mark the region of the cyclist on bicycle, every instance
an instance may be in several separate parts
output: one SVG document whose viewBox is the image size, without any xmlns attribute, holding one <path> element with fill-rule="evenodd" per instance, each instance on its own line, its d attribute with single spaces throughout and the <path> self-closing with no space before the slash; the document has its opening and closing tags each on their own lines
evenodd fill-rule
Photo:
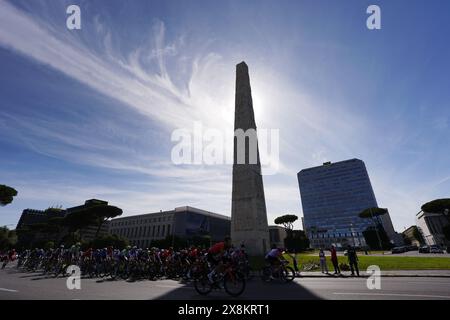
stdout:
<svg viewBox="0 0 450 320">
<path fill-rule="evenodd" d="M 278 270 L 277 269 L 281 264 L 281 260 L 285 260 L 282 255 L 283 251 L 281 248 L 277 248 L 276 245 L 272 245 L 272 249 L 269 251 L 265 257 L 266 263 L 267 261 L 270 265 L 273 273 L 274 270 Z"/>
<path fill-rule="evenodd" d="M 230 237 L 225 237 L 224 241 L 216 244 L 211 247 L 208 251 L 207 256 L 207 260 L 211 265 L 212 271 L 208 275 L 208 280 L 212 283 L 214 283 L 214 276 L 218 273 L 224 272 L 223 268 L 224 264 L 223 263 L 226 258 L 226 255 L 231 247 L 232 246 Z"/>
</svg>

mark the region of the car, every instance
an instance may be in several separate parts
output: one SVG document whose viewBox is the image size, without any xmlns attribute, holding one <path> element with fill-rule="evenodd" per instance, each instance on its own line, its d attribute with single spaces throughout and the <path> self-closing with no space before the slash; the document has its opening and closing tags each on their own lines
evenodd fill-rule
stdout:
<svg viewBox="0 0 450 320">
<path fill-rule="evenodd" d="M 396 254 L 403 253 L 407 251 L 407 248 L 402 246 L 403 247 L 396 247 L 392 248 L 391 252 L 392 254 Z"/>
<path fill-rule="evenodd" d="M 445 253 L 444 252 L 439 246 L 431 246 L 430 249 L 430 253 L 441 254 Z"/>
<path fill-rule="evenodd" d="M 408 246 L 407 247 L 407 251 L 415 251 L 419 250 L 419 247 L 416 245 L 410 245 Z"/>
<path fill-rule="evenodd" d="M 423 246 L 419 248 L 419 253 L 430 253 L 430 247 L 428 246 Z"/>
</svg>

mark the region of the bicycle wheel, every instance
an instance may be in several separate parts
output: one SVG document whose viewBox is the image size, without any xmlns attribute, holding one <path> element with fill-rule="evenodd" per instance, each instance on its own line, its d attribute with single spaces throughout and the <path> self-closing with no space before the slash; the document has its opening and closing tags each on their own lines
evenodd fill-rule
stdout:
<svg viewBox="0 0 450 320">
<path fill-rule="evenodd" d="M 295 277 L 295 273 L 293 269 L 294 268 L 288 267 L 284 267 L 282 271 L 282 277 L 285 282 L 289 282 L 293 281 Z"/>
<path fill-rule="evenodd" d="M 238 272 L 234 273 L 229 273 L 225 275 L 224 280 L 224 288 L 226 292 L 230 295 L 234 297 L 236 297 L 242 294 L 245 289 L 246 285 L 246 281 L 244 275 Z"/>
<path fill-rule="evenodd" d="M 209 294 L 212 290 L 212 287 L 207 276 L 202 276 L 195 280 L 194 285 L 196 291 L 201 295 L 205 295 Z"/>
</svg>

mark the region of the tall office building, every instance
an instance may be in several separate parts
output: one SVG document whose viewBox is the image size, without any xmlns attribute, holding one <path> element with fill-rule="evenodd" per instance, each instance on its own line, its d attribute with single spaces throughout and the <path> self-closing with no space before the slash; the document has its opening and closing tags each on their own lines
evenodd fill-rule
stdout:
<svg viewBox="0 0 450 320">
<path fill-rule="evenodd" d="M 334 163 L 327 162 L 320 166 L 301 170 L 298 174 L 298 179 L 304 217 L 304 227 L 312 247 L 330 246 L 332 244 L 339 246 L 351 245 L 364 246 L 365 242 L 362 232 L 372 225 L 371 219 L 361 219 L 357 214 L 370 207 L 378 207 L 377 203 L 366 168 L 364 162 L 358 159 L 353 159 Z M 380 219 L 390 239 L 395 239 L 395 232 L 388 213 Z"/>
</svg>

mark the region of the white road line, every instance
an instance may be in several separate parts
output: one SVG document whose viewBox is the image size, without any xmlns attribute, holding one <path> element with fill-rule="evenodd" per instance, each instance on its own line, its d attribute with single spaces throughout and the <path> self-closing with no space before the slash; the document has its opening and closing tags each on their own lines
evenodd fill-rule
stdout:
<svg viewBox="0 0 450 320">
<path fill-rule="evenodd" d="M 335 292 L 332 294 L 339 295 L 357 295 L 376 296 L 392 296 L 407 297 L 426 298 L 433 298 L 450 299 L 450 296 L 430 295 L 407 294 L 403 294 L 391 293 L 393 294 L 387 293 L 347 293 Z"/>
<path fill-rule="evenodd" d="M 0 288 L 0 291 L 11 292 L 18 292 L 18 290 L 9 289 L 5 288 Z"/>
<path fill-rule="evenodd" d="M 157 287 L 167 288 L 182 289 L 192 289 L 189 287 L 181 286 L 165 285 L 154 285 Z"/>
</svg>

